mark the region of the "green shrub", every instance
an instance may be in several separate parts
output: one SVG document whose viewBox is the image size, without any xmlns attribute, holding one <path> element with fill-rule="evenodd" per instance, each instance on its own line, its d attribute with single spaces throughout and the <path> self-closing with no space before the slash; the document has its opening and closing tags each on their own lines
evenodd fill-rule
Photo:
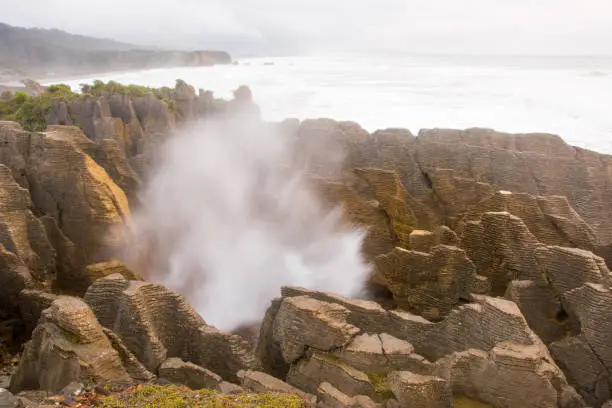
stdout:
<svg viewBox="0 0 612 408">
<path fill-rule="evenodd" d="M 94 80 L 92 84 L 80 84 L 81 94 L 74 93 L 68 84 L 55 84 L 47 86 L 44 93 L 30 97 L 24 92 L 17 92 L 11 96 L 7 93 L 3 93 L 0 102 L 0 120 L 18 121 L 24 129 L 32 131 L 41 131 L 46 129 L 46 119 L 49 115 L 54 100 L 69 102 L 77 99 L 82 100 L 107 94 L 120 94 L 135 97 L 141 97 L 152 94 L 167 104 L 168 110 L 172 112 L 176 112 L 175 90 L 168 87 L 153 88 L 137 85 L 124 85 L 114 81 L 104 82 L 100 80 Z M 181 80 L 177 80 L 177 86 L 187 83 Z"/>
<path fill-rule="evenodd" d="M 24 129 L 32 131 L 42 131 L 47 129 L 46 118 L 50 112 L 51 106 L 51 98 L 49 94 L 42 94 L 44 95 L 28 97 L 19 107 L 14 114 L 14 120 L 21 124 Z"/>
<path fill-rule="evenodd" d="M 373 386 L 375 391 L 381 398 L 385 400 L 394 398 L 394 394 L 391 390 L 389 382 L 387 377 L 387 373 L 367 373 L 369 379 Z"/>
<path fill-rule="evenodd" d="M 73 96 L 74 94 L 69 86 L 65 84 L 53 84 L 55 85 L 51 85 L 46 88 L 46 92 L 47 92 L 53 95 L 69 96 Z"/>
</svg>

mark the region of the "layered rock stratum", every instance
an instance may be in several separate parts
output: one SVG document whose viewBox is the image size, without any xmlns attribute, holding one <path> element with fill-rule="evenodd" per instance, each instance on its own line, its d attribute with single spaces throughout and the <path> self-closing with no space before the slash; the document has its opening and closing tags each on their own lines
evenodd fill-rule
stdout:
<svg viewBox="0 0 612 408">
<path fill-rule="evenodd" d="M 167 382 L 229 394 L 241 391 L 295 394 L 305 406 L 336 407 L 447 407 L 548 408 L 601 407 L 612 398 L 612 348 L 607 329 L 612 327 L 612 157 L 568 145 L 558 136 L 546 134 L 506 134 L 487 129 L 425 129 L 416 136 L 406 130 L 390 129 L 369 133 L 356 124 L 323 119 L 279 124 L 326 206 L 342 206 L 345 224 L 366 229 L 362 252 L 373 267 L 368 286 L 375 299 L 353 299 L 299 287 L 280 287 L 261 323 L 256 339 L 217 330 L 192 308 L 183 295 L 146 280 L 147 262 L 138 263 L 132 271 L 115 258 L 128 243 L 125 233 L 164 140 L 196 119 L 228 118 L 236 111 L 253 113 L 254 126 L 264 126 L 245 88 L 229 103 L 179 81 L 171 105 L 152 94 L 137 96 L 108 92 L 98 96 L 69 101 L 54 100 L 43 132 L 30 132 L 13 122 L 0 122 L 0 310 L 12 341 L 26 340 L 17 368 L 11 372 L 9 391 L 14 394 L 36 390 L 54 394 L 72 384 Z"/>
</svg>

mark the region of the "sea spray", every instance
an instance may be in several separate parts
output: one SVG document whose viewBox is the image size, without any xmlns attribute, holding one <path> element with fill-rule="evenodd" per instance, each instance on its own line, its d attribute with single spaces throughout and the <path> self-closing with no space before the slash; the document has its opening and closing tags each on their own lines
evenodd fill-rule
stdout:
<svg viewBox="0 0 612 408">
<path fill-rule="evenodd" d="M 180 132 L 162 147 L 160 159 L 142 196 L 142 205 L 135 214 L 131 232 L 132 241 L 125 261 L 146 274 L 147 278 L 182 293 L 210 324 L 224 330 L 231 330 L 260 320 L 272 299 L 279 296 L 281 285 L 293 285 L 351 296 L 360 292 L 370 270 L 360 254 L 364 231 L 348 228 L 342 224 L 340 208 L 331 209 L 323 204 L 309 183 L 304 167 L 296 164 L 293 138 L 276 127 L 246 118 L 227 120 L 206 121 Z"/>
</svg>

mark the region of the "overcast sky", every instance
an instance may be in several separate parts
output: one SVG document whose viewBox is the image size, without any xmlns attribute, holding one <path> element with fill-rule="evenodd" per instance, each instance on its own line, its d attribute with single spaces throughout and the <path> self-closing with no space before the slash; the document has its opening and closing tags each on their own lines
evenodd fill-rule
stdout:
<svg viewBox="0 0 612 408">
<path fill-rule="evenodd" d="M 78 0 L 0 0 L 1 21 L 14 25 L 64 29 L 74 33 L 111 38 L 129 42 L 167 47 L 202 48 L 221 48 L 236 53 L 250 52 L 255 54 L 351 51 L 386 51 L 447 53 L 578 54 L 612 54 L 612 0 L 172 0 L 110 0 L 100 1 Z"/>
</svg>

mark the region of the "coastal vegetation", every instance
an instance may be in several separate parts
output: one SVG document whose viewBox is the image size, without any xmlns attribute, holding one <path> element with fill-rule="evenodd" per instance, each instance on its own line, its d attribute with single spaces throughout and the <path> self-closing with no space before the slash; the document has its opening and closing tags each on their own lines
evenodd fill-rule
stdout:
<svg viewBox="0 0 612 408">
<path fill-rule="evenodd" d="M 37 94 L 20 91 L 13 93 L 9 91 L 3 92 L 0 97 L 0 120 L 13 121 L 17 122 L 25 129 L 31 131 L 43 131 L 47 128 L 48 117 L 54 102 L 53 101 L 71 103 L 85 100 L 92 97 L 110 96 L 115 94 L 126 95 L 133 98 L 143 97 L 151 94 L 166 103 L 170 112 L 174 112 L 176 108 L 175 98 L 177 89 L 185 85 L 183 80 L 177 79 L 175 89 L 166 86 L 157 88 L 131 84 L 124 85 L 115 81 L 104 82 L 100 80 L 95 80 L 91 83 L 80 84 L 80 92 L 75 92 L 67 84 L 55 84 L 44 87 L 44 91 Z"/>
<path fill-rule="evenodd" d="M 186 408 L 190 407 L 213 408 L 254 408 L 258 407 L 279 408 L 301 408 L 305 406 L 304 401 L 297 395 L 277 393 L 248 393 L 224 395 L 211 390 L 201 390 L 193 391 L 186 387 L 173 385 L 167 386 L 145 385 L 140 387 L 136 387 L 126 392 L 105 397 L 93 406 L 104 408 Z"/>
</svg>

